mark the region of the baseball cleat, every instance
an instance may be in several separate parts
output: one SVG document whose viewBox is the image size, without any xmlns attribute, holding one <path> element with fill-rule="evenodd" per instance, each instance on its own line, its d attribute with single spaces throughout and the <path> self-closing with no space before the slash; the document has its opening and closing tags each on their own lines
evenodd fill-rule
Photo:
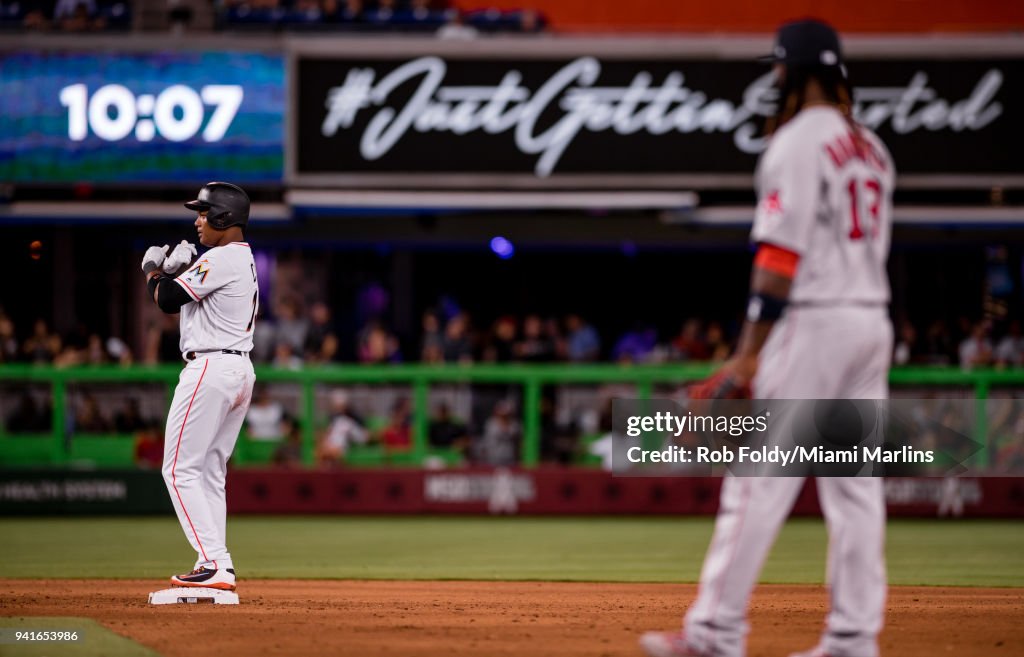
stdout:
<svg viewBox="0 0 1024 657">
<path fill-rule="evenodd" d="M 176 586 L 187 587 L 200 587 L 231 591 L 236 590 L 236 581 L 234 569 L 208 569 L 204 567 L 199 567 L 188 574 L 171 576 L 170 582 Z"/>
<path fill-rule="evenodd" d="M 709 657 L 706 653 L 699 652 L 689 645 L 683 632 L 678 630 L 677 632 L 648 632 L 643 634 L 639 641 L 640 646 L 649 657 Z"/>
</svg>

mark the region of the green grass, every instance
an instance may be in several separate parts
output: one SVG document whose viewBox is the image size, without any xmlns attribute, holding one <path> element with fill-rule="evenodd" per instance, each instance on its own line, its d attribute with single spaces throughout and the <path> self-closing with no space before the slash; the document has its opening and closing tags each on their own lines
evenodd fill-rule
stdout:
<svg viewBox="0 0 1024 657">
<path fill-rule="evenodd" d="M 229 518 L 229 543 L 242 578 L 456 579 L 653 582 L 696 582 L 712 529 L 711 518 L 634 518 L 254 517 Z M 82 577 L 161 578 L 191 566 L 193 556 L 174 518 L 144 518 L 0 519 L 0 577 Z M 912 585 L 1024 586 L 1024 523 L 1008 521 L 893 520 L 889 523 L 887 552 L 890 583 Z M 799 518 L 786 524 L 762 576 L 762 581 L 777 583 L 820 583 L 824 578 L 826 535 L 821 520 Z"/>
<path fill-rule="evenodd" d="M 63 657 L 92 657 L 98 655 L 109 657 L 159 657 L 157 653 L 129 639 L 117 635 L 91 619 L 74 617 L 0 617 L 0 628 L 7 630 L 73 630 L 81 632 L 80 641 L 72 643 L 50 643 L 44 642 L 9 644 L 0 644 L 0 657 L 40 657 L 56 655 Z"/>
</svg>

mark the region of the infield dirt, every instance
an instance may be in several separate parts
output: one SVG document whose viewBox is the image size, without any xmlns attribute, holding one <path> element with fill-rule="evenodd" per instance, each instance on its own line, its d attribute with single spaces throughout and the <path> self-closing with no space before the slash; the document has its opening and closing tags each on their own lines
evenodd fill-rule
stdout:
<svg viewBox="0 0 1024 657">
<path fill-rule="evenodd" d="M 147 593 L 163 587 L 162 582 L 149 580 L 0 580 L 0 616 L 85 616 L 168 657 L 237 657 L 252 655 L 329 655 L 427 657 L 455 654 L 473 656 L 638 656 L 637 638 L 644 630 L 678 628 L 682 612 L 696 593 L 695 585 L 522 582 L 489 582 L 250 580 L 239 583 L 240 606 L 180 605 L 155 607 L 147 604 Z M 881 653 L 886 657 L 978 657 L 1024 655 L 1024 589 L 897 587 L 891 588 Z M 827 592 L 820 586 L 762 585 L 756 591 L 751 611 L 750 657 L 780 657 L 815 643 L 827 606 Z"/>
</svg>

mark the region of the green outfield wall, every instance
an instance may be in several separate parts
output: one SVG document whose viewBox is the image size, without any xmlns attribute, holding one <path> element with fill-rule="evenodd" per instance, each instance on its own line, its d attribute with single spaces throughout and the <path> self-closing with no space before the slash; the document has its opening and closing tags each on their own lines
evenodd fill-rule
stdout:
<svg viewBox="0 0 1024 657">
<path fill-rule="evenodd" d="M 412 449 L 386 465 L 419 465 L 434 452 L 427 442 L 432 386 L 499 384 L 519 389 L 523 432 L 521 465 L 534 468 L 541 460 L 541 403 L 544 386 L 622 384 L 633 385 L 638 399 L 653 397 L 659 386 L 680 385 L 706 377 L 713 368 L 711 364 L 688 364 L 623 366 L 612 364 L 580 365 L 553 364 L 549 365 L 426 365 L 412 364 L 373 366 L 343 365 L 288 369 L 260 366 L 256 368 L 257 380 L 264 383 L 293 383 L 301 389 L 301 408 L 298 416 L 302 431 L 302 456 L 305 463 L 312 463 L 317 428 L 315 403 L 317 386 L 358 385 L 408 385 L 412 402 Z M 60 368 L 22 364 L 0 365 L 0 383 L 4 395 L 15 394 L 21 385 L 49 387 L 52 410 L 51 432 L 39 434 L 0 433 L 0 467 L 39 466 L 72 466 L 77 463 L 129 462 L 136 441 L 133 436 L 101 435 L 76 435 L 69 430 L 68 387 L 83 384 L 115 384 L 121 386 L 163 384 L 169 401 L 181 368 L 174 365 L 146 366 L 104 366 Z M 987 370 L 965 371 L 952 368 L 894 368 L 889 376 L 895 394 L 902 390 L 914 390 L 923 396 L 974 396 L 979 412 L 975 412 L 973 438 L 988 446 L 990 414 L 985 403 L 992 395 L 1015 396 L 1024 389 L 1024 370 Z M 266 454 L 256 454 L 253 446 L 240 445 L 237 464 L 244 465 L 248 460 L 265 462 Z M 983 464 L 988 457 L 987 448 L 976 456 Z"/>
</svg>

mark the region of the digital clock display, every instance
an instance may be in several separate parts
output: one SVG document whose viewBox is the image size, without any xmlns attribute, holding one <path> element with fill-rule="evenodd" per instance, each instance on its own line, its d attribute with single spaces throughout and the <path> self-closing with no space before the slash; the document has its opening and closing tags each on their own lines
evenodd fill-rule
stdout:
<svg viewBox="0 0 1024 657">
<path fill-rule="evenodd" d="M 19 52 L 0 55 L 0 166 L 0 180 L 46 184 L 66 182 L 123 183 L 194 183 L 224 178 L 249 184 L 282 182 L 285 92 L 283 58 L 277 55 L 231 52 L 164 53 L 123 53 Z"/>
</svg>

